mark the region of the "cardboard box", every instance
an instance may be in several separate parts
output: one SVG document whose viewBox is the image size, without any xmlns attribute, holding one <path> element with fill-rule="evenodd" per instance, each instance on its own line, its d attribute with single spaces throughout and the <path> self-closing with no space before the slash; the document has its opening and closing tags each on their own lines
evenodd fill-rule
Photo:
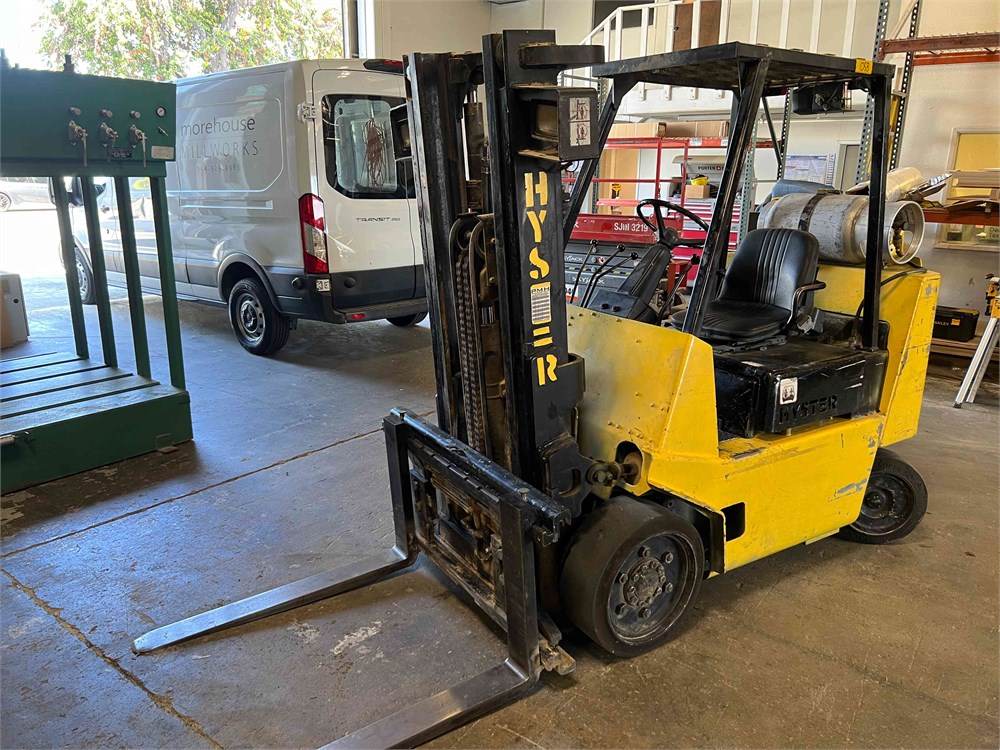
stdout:
<svg viewBox="0 0 1000 750">
<path fill-rule="evenodd" d="M 0 308 L 0 348 L 7 348 L 27 340 L 29 334 L 20 277 L 18 275 L 0 272 L 0 297 L 2 297 L 2 308 Z"/>
<path fill-rule="evenodd" d="M 646 122 L 642 123 L 613 123 L 609 138 L 633 138 L 662 137 L 662 129 L 663 123 L 653 122 Z"/>
<path fill-rule="evenodd" d="M 613 123 L 609 136 L 611 138 L 629 138 L 634 137 L 635 129 L 635 123 Z"/>
<path fill-rule="evenodd" d="M 691 184 L 685 186 L 684 194 L 685 198 L 692 199 L 704 199 L 710 197 L 710 187 L 708 184 L 702 185 L 689 185 Z"/>
<path fill-rule="evenodd" d="M 660 137 L 691 138 L 724 138 L 728 136 L 729 122 L 724 120 L 714 120 L 710 121 L 677 121 L 660 123 L 662 132 Z"/>
</svg>

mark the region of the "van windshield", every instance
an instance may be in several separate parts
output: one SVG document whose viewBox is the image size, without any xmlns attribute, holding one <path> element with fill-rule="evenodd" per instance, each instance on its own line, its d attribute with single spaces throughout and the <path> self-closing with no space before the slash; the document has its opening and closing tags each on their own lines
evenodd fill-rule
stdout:
<svg viewBox="0 0 1000 750">
<path fill-rule="evenodd" d="M 414 198 L 412 176 L 398 172 L 394 155 L 389 117 L 391 108 L 404 103 L 401 98 L 360 95 L 326 95 L 322 101 L 323 133 L 327 179 L 330 185 L 343 194 L 352 198 Z M 408 165 L 404 171 L 410 172 Z"/>
</svg>

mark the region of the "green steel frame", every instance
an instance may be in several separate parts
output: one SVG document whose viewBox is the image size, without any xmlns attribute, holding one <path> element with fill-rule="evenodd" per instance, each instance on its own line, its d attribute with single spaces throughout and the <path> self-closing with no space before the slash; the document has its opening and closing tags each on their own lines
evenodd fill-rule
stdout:
<svg viewBox="0 0 1000 750">
<path fill-rule="evenodd" d="M 46 353 L 0 361 L 0 490 L 7 492 L 156 450 L 163 450 L 192 439 L 190 397 L 186 389 L 165 186 L 165 161 L 174 159 L 174 85 L 4 67 L 0 72 L 0 125 L 5 137 L 0 149 L 0 175 L 50 177 L 55 205 L 76 354 Z M 128 177 L 148 177 L 150 181 L 170 382 L 168 387 L 152 377 Z M 96 200 L 94 176 L 112 177 L 117 199 L 136 373 L 120 370 Z M 63 188 L 65 177 L 79 179 L 95 292 L 101 351 L 99 360 L 91 357 L 76 267 L 76 247 L 70 218 L 70 194 Z M 127 147 L 116 148 L 93 137 L 75 143 L 67 136 L 69 119 L 95 135 L 104 123 L 121 132 L 140 123 L 152 133 Z"/>
</svg>

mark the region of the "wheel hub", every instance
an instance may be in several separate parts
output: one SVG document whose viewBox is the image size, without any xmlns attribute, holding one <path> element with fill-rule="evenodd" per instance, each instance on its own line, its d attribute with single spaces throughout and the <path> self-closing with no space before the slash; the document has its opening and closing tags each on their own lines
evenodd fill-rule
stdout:
<svg viewBox="0 0 1000 750">
<path fill-rule="evenodd" d="M 249 295 L 245 295 L 240 299 L 238 309 L 238 321 L 244 335 L 252 339 L 258 338 L 262 335 L 264 324 L 263 311 L 258 301 Z"/>
<path fill-rule="evenodd" d="M 79 258 L 76 258 L 75 264 L 78 282 L 78 286 L 82 298 L 86 298 L 89 290 L 89 284 L 85 267 Z"/>
<path fill-rule="evenodd" d="M 870 511 L 869 515 L 873 517 L 883 517 L 891 511 L 893 503 L 891 495 L 881 488 L 878 488 L 866 494 L 864 501 L 867 510 Z"/>
<path fill-rule="evenodd" d="M 680 599 L 680 591 L 687 572 L 689 562 L 677 540 L 672 535 L 662 534 L 647 539 L 630 553 L 619 567 L 608 604 L 609 624 L 619 638 L 628 641 L 653 637 L 671 619 Z"/>
<path fill-rule="evenodd" d="M 622 586 L 626 603 L 636 607 L 645 607 L 652 603 L 656 597 L 663 593 L 664 586 L 667 582 L 664 566 L 657 560 L 650 557 L 636 563 L 627 575 L 627 580 Z"/>
<path fill-rule="evenodd" d="M 912 506 L 912 495 L 905 484 L 897 477 L 891 474 L 879 472 L 872 475 L 862 503 L 861 513 L 855 525 L 867 533 L 888 533 L 907 521 Z"/>
</svg>

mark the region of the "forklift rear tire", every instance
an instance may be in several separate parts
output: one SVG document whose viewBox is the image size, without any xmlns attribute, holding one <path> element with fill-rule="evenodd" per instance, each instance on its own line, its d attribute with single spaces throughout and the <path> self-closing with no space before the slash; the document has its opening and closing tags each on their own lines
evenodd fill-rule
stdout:
<svg viewBox="0 0 1000 750">
<path fill-rule="evenodd" d="M 697 595 L 704 573 L 704 548 L 701 538 L 693 526 L 664 508 L 629 497 L 618 496 L 598 506 L 585 520 L 571 542 L 560 580 L 560 595 L 569 619 L 596 643 L 611 654 L 624 657 L 636 656 L 659 646 L 675 634 Z"/>
<path fill-rule="evenodd" d="M 422 313 L 417 313 L 410 315 L 386 318 L 390 323 L 396 327 L 407 328 L 415 326 L 426 318 L 427 314 L 426 312 Z"/>
<path fill-rule="evenodd" d="M 247 277 L 235 282 L 229 296 L 229 309 L 231 325 L 238 341 L 245 350 L 253 354 L 263 356 L 271 356 L 281 349 L 288 341 L 291 328 L 291 318 L 281 314 L 272 303 L 263 285 L 258 279 Z"/>
<path fill-rule="evenodd" d="M 881 544 L 903 538 L 913 531 L 920 522 L 927 509 L 928 495 L 926 484 L 918 471 L 892 451 L 880 448 L 875 459 L 858 519 L 851 525 L 841 529 L 838 535 L 846 540 L 868 544 Z"/>
</svg>

